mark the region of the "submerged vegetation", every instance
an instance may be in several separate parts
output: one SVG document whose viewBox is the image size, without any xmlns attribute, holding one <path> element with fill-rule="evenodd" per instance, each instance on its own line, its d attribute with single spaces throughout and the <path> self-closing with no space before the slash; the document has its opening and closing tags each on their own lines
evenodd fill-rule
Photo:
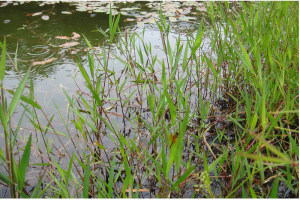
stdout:
<svg viewBox="0 0 300 200">
<path fill-rule="evenodd" d="M 85 88 L 80 88 L 77 94 L 70 96 L 63 90 L 69 102 L 67 120 L 57 110 L 65 127 L 65 132 L 56 130 L 51 123 L 55 116 L 47 116 L 35 98 L 33 83 L 26 81 L 30 71 L 30 67 L 20 83 L 16 91 L 6 90 L 3 86 L 6 56 L 6 40 L 0 43 L 2 50 L 0 74 L 1 88 L 1 101 L 0 116 L 4 132 L 5 146 L 0 148 L 0 160 L 5 171 L 0 172 L 1 185 L 7 190 L 12 198 L 21 197 L 49 197 L 53 198 L 86 197 L 102 198 L 117 197 L 141 198 L 146 197 L 164 198 L 168 197 L 249 198 L 299 197 L 299 81 L 298 67 L 299 63 L 299 29 L 298 2 L 241 2 L 231 5 L 227 2 L 204 4 L 212 24 L 211 28 L 200 21 L 197 33 L 187 35 L 185 41 L 180 34 L 176 40 L 175 50 L 171 48 L 169 35 L 170 27 L 160 10 L 160 20 L 155 22 L 161 33 L 162 49 L 166 58 L 152 54 L 153 45 L 145 42 L 144 34 L 140 35 L 128 29 L 122 32 L 118 27 L 119 15 L 109 15 L 109 32 L 98 31 L 108 38 L 108 49 L 103 48 L 101 54 L 97 54 L 88 40 L 83 36 L 90 50 L 87 51 L 88 67 L 83 66 L 81 59 L 76 59 L 81 74 L 85 81 Z M 26 187 L 27 168 L 40 166 L 42 170 L 35 186 L 31 188 Z M 121 77 L 117 77 L 116 73 L 109 65 L 109 60 L 113 56 L 124 65 Z M 17 127 L 11 126 L 10 122 L 19 101 L 24 110 Z M 24 114 L 28 117 L 36 130 L 27 132 L 21 125 Z M 47 139 L 49 133 L 55 134 L 62 149 L 58 148 Z M 53 152 L 68 160 L 66 167 L 60 166 L 59 160 L 53 157 Z M 65 140 L 61 138 L 68 138 L 74 147 L 71 151 L 65 147 Z M 112 56 L 111 48 L 112 43 L 116 44 L 119 54 Z M 25 147 L 16 147 L 16 138 L 24 140 Z M 209 41 L 210 51 L 203 50 L 204 42 Z M 76 134 L 68 126 L 70 119 L 76 128 Z M 4 94 L 8 92 L 14 97 L 9 102 Z M 40 117 L 46 118 L 48 124 L 39 124 Z M 37 153 L 39 159 L 31 160 L 32 152 Z M 22 154 L 20 158 L 14 155 L 16 151 Z M 13 64 L 17 70 L 17 58 Z M 39 109 L 43 115 L 36 115 Z M 46 146 L 42 152 L 41 146 Z"/>
</svg>

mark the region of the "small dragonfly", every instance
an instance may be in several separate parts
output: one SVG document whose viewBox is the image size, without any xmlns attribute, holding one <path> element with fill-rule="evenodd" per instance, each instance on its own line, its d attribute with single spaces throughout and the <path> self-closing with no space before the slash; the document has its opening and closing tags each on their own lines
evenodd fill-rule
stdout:
<svg viewBox="0 0 300 200">
<path fill-rule="evenodd" d="M 179 134 L 178 130 L 175 135 L 174 133 L 173 136 L 171 133 L 169 137 L 171 138 L 170 139 L 172 142 L 170 146 L 170 150 L 173 144 L 175 144 Z"/>
</svg>

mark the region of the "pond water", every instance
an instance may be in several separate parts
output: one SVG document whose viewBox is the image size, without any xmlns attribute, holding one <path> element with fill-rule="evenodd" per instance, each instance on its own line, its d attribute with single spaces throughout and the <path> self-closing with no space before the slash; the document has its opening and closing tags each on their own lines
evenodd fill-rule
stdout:
<svg viewBox="0 0 300 200">
<path fill-rule="evenodd" d="M 56 130 L 66 132 L 65 127 L 59 116 L 59 110 L 70 128 L 72 137 L 76 138 L 76 130 L 68 117 L 67 108 L 68 102 L 62 88 L 71 96 L 77 93 L 79 89 L 85 90 L 84 82 L 75 59 L 81 60 L 88 72 L 87 46 L 83 35 L 88 39 L 95 52 L 101 54 L 103 45 L 107 51 L 109 38 L 104 37 L 97 29 L 107 30 L 109 26 L 109 7 L 112 7 L 113 14 L 121 13 L 119 24 L 121 33 L 126 29 L 144 36 L 145 42 L 152 45 L 153 55 L 157 55 L 159 60 L 165 60 L 160 33 L 154 20 L 159 20 L 158 13 L 161 4 L 154 2 L 86 2 L 1 2 L 0 9 L 0 42 L 6 37 L 7 52 L 11 59 L 15 59 L 17 48 L 17 68 L 23 76 L 31 65 L 28 83 L 31 78 L 34 85 L 34 91 L 37 100 L 49 117 L 55 116 L 52 122 Z M 206 9 L 202 2 L 166 2 L 162 3 L 163 12 L 171 26 L 170 40 L 171 48 L 174 49 L 178 35 L 182 35 L 182 44 L 186 34 L 193 35 L 198 28 L 199 22 L 202 18 L 207 26 L 210 22 L 206 18 Z M 11 61 L 7 58 L 4 84 L 4 88 L 15 90 L 21 80 Z M 115 57 L 109 60 L 108 69 L 116 71 L 116 78 L 122 82 L 126 77 L 122 76 L 124 66 Z M 38 172 L 43 168 L 40 167 L 31 167 L 26 175 L 28 186 L 35 185 Z M 30 122 L 29 117 L 24 116 L 22 124 L 23 130 L 30 129 L 24 132 L 19 136 L 28 138 L 28 133 L 34 131 L 34 127 Z M 112 116 L 119 129 L 130 135 L 131 127 L 116 116 Z M 20 106 L 16 110 L 11 123 L 16 127 L 24 108 Z M 63 153 L 62 147 L 54 134 L 49 133 L 47 139 Z M 75 150 L 69 139 L 62 137 L 62 141 L 66 146 L 70 154 Z M 57 159 L 63 168 L 68 165 L 68 161 L 64 162 L 64 158 L 54 153 L 53 158 Z M 113 148 L 113 144 L 108 137 L 104 137 L 105 148 Z M 36 160 L 40 156 L 34 151 L 30 162 L 41 162 Z M 47 124 L 46 120 L 39 110 L 40 124 Z M 204 39 L 203 48 L 209 50 L 208 39 Z M 111 48 L 112 54 L 119 55 L 113 43 Z M 18 138 L 17 142 L 23 147 L 22 139 Z M 5 147 L 4 140 L 0 140 L 0 146 Z M 114 105 L 113 101 L 105 106 L 107 107 Z M 120 109 L 114 108 L 116 113 L 121 113 Z M 116 97 L 113 91 L 110 97 Z M 80 144 L 79 148 L 84 148 L 84 144 Z M 44 150 L 44 145 L 41 145 L 40 149 Z M 156 70 L 160 70 L 158 64 Z M 1 138 L 3 131 L 1 126 Z M 3 190 L 1 196 L 5 196 Z M 107 85 L 105 89 L 111 88 Z"/>
<path fill-rule="evenodd" d="M 70 95 L 78 90 L 71 77 L 75 75 L 79 70 L 75 58 L 80 59 L 85 67 L 87 65 L 86 50 L 87 46 L 82 35 L 85 36 L 96 50 L 101 51 L 102 45 L 107 49 L 107 39 L 100 33 L 96 31 L 98 27 L 105 31 L 108 27 L 109 15 L 105 13 L 109 11 L 109 3 L 105 2 L 86 3 L 48 2 L 2 2 L 0 9 L 0 21 L 1 25 L 0 34 L 0 40 L 3 41 L 4 35 L 7 39 L 7 52 L 12 60 L 14 60 L 17 47 L 18 69 L 22 76 L 32 64 L 32 66 L 29 76 L 33 81 L 38 100 L 50 113 L 54 109 L 52 101 L 55 101 L 58 107 L 64 109 L 66 105 L 61 100 L 66 98 L 61 89 L 63 86 Z M 152 19 L 158 20 L 157 11 L 159 7 L 159 3 L 140 2 L 129 2 L 125 3 L 116 3 L 112 6 L 122 10 L 119 24 L 121 31 L 128 29 L 141 33 L 145 27 L 145 42 L 151 42 L 155 54 L 164 56 L 161 49 L 162 47 L 159 30 Z M 179 10 L 189 8 L 189 12 L 190 20 L 183 18 L 178 18 L 176 22 L 171 22 L 171 44 L 174 48 L 174 41 L 178 33 L 189 33 L 198 29 L 198 22 L 201 17 L 205 17 L 205 13 L 200 13 L 198 8 L 205 9 L 202 3 L 189 3 L 191 4 L 176 2 L 161 6 L 166 6 L 165 12 L 171 16 L 175 16 L 174 12 L 170 12 L 175 8 Z M 19 85 L 20 77 L 9 58 L 7 57 L 4 87 L 10 89 L 14 89 Z M 110 70 L 114 69 L 119 73 L 124 67 L 115 59 L 111 59 L 109 65 Z M 96 12 L 100 8 L 107 8 L 105 12 Z M 73 34 L 78 34 L 81 36 L 72 40 Z M 66 36 L 70 39 L 60 39 L 56 36 Z M 60 46 L 66 43 L 71 44 L 64 47 Z M 48 16 L 45 21 L 43 16 Z M 87 11 L 82 8 L 88 9 Z"/>
</svg>

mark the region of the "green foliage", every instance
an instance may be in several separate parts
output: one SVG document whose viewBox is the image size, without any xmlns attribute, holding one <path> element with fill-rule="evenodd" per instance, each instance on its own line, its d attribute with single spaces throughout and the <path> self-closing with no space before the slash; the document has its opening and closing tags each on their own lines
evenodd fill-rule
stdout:
<svg viewBox="0 0 300 200">
<path fill-rule="evenodd" d="M 108 50 L 103 47 L 102 58 L 95 54 L 92 45 L 84 35 L 84 40 L 90 49 L 87 53 L 88 69 L 81 63 L 80 59 L 76 59 L 80 72 L 86 83 L 87 92 L 71 97 L 64 91 L 69 104 L 67 120 L 55 104 L 68 134 L 54 129 L 51 118 L 46 126 L 39 124 L 35 108 L 45 112 L 35 100 L 32 80 L 28 97 L 23 95 L 29 70 L 21 81 L 16 91 L 6 90 L 13 95 L 9 105 L 4 97 L 3 81 L 5 72 L 6 50 L 6 38 L 0 45 L 2 52 L 0 71 L 1 93 L 0 117 L 5 134 L 5 150 L 0 149 L 0 159 L 7 167 L 7 173 L 0 173 L 0 180 L 10 187 L 12 197 L 28 197 L 23 191 L 30 158 L 30 150 L 33 140 L 39 145 L 38 137 L 35 141 L 31 135 L 25 145 L 23 155 L 18 164 L 13 155 L 16 138 L 21 126 L 22 116 L 13 136 L 10 121 L 20 99 L 32 107 L 32 111 L 24 105 L 24 113 L 29 113 L 32 118 L 28 118 L 34 127 L 44 135 L 52 130 L 61 142 L 69 160 L 67 168 L 61 168 L 59 161 L 49 155 L 46 163 L 39 163 L 44 167 L 50 166 L 55 171 L 49 170 L 40 177 L 29 197 L 74 198 L 82 191 L 82 197 L 109 198 L 142 197 L 141 192 L 148 192 L 150 196 L 158 198 L 185 197 L 186 191 L 192 191 L 193 197 L 224 198 L 278 198 L 279 180 L 298 197 L 299 147 L 297 136 L 299 113 L 299 74 L 297 68 L 299 64 L 298 2 L 236 2 L 230 8 L 228 2 L 211 3 L 205 5 L 212 25 L 207 25 L 203 19 L 199 22 L 195 36 L 187 35 L 185 47 L 179 35 L 174 46 L 170 43 L 169 35 L 171 27 L 162 13 L 162 6 L 159 13 L 160 21 L 156 21 L 161 37 L 165 60 L 159 60 L 158 55 L 153 56 L 151 44 L 146 44 L 144 34 L 138 35 L 126 29 L 124 35 L 118 26 L 120 14 L 113 19 L 112 12 L 109 16 L 109 31 L 110 35 Z M 119 78 L 118 73 L 108 65 L 113 41 L 122 55 L 114 55 L 124 68 Z M 67 137 L 73 144 L 75 151 L 70 155 L 60 137 Z M 130 136 L 120 132 L 121 117 L 124 124 L 130 124 Z M 59 149 L 48 139 L 45 145 L 48 153 L 54 148 L 62 155 Z M 44 175 L 50 177 L 52 181 L 40 192 Z M 211 53 L 203 49 L 205 36 L 210 40 Z M 78 137 L 70 133 L 69 121 L 76 130 Z M 114 147 L 106 145 L 106 140 L 110 140 Z M 216 184 L 219 190 L 217 193 L 212 183 Z M 76 189 L 74 193 L 68 188 L 72 186 Z M 73 118 L 69 120 L 69 113 L 73 113 Z M 105 31 L 99 30 L 102 34 L 107 36 Z M 122 115 L 116 112 L 120 107 Z M 101 173 L 97 172 L 97 168 L 102 169 Z M 266 185 L 273 187 L 261 188 Z M 228 131 L 234 133 L 234 138 Z M 79 143 L 86 145 L 82 148 Z"/>
</svg>

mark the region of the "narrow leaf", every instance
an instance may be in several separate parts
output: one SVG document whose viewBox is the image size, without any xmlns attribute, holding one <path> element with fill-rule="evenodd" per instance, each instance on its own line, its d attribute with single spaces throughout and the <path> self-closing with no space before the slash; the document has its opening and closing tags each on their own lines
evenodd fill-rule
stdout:
<svg viewBox="0 0 300 200">
<path fill-rule="evenodd" d="M 40 190 L 40 186 L 41 184 L 46 171 L 44 171 L 43 175 L 42 175 L 38 181 L 38 182 L 35 187 L 30 196 L 30 198 L 37 198 L 38 192 Z"/>
<path fill-rule="evenodd" d="M 88 198 L 89 186 L 90 169 L 90 160 L 88 156 L 87 161 L 87 165 L 85 173 L 84 181 L 83 192 L 83 198 Z"/>
<path fill-rule="evenodd" d="M 30 157 L 30 153 L 31 141 L 32 135 L 30 135 L 22 157 L 19 168 L 21 178 L 20 183 L 21 183 L 20 188 L 21 189 L 22 189 L 24 184 L 26 172 L 29 162 Z"/>
<path fill-rule="evenodd" d="M 26 103 L 27 103 L 38 109 L 41 109 L 41 106 L 37 104 L 37 103 L 26 97 L 22 95 L 20 98 L 20 99 Z M 7 90 L 10 94 L 14 95 L 15 93 L 15 92 L 11 90 Z"/>
<path fill-rule="evenodd" d="M 30 66 L 27 72 L 20 83 L 14 95 L 14 96 L 11 101 L 8 112 L 8 117 L 6 118 L 6 122 L 7 124 L 12 115 L 22 95 L 22 93 L 24 89 L 26 82 L 28 76 L 31 68 Z"/>
<path fill-rule="evenodd" d="M 2 49 L 2 53 L 0 67 L 0 81 L 2 82 L 4 78 L 5 73 L 6 57 L 6 37 L 4 37 L 4 40 L 2 46 L 1 44 Z"/>
</svg>

